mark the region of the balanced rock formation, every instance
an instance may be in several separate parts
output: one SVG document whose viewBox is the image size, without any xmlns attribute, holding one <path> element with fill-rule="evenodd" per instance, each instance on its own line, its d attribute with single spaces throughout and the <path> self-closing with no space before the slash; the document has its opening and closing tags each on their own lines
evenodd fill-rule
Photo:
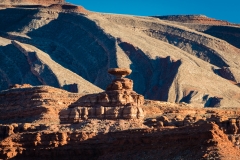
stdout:
<svg viewBox="0 0 240 160">
<path fill-rule="evenodd" d="M 131 69 L 117 68 L 113 69 L 109 69 L 109 73 L 116 76 L 116 79 L 112 81 L 112 82 L 107 88 L 105 92 L 94 94 L 87 95 L 82 97 L 77 101 L 69 106 L 68 110 L 63 110 L 60 114 L 60 118 L 62 123 L 69 123 L 78 122 L 89 118 L 110 119 L 142 119 L 144 116 L 141 106 L 144 102 L 144 96 L 140 95 L 133 91 L 133 81 L 127 78 L 123 78 L 131 73 Z"/>
</svg>

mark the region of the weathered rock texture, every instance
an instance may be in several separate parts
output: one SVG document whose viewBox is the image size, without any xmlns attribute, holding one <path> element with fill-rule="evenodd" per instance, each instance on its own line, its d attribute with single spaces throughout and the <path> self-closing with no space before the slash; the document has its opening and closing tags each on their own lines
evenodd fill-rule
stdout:
<svg viewBox="0 0 240 160">
<path fill-rule="evenodd" d="M 224 159 L 237 159 L 239 155 L 239 151 L 235 148 L 231 147 L 231 143 L 219 128 L 213 124 L 206 124 L 208 125 L 193 126 L 189 126 L 181 128 L 169 128 L 157 130 L 151 129 L 141 129 L 128 131 L 124 131 L 105 134 L 99 134 L 88 132 L 51 132 L 43 131 L 39 133 L 33 132 L 24 133 L 10 136 L 1 142 L 1 146 L 4 149 L 0 149 L 3 154 L 2 154 L 1 158 L 29 159 L 35 158 L 53 159 L 70 159 L 66 156 L 71 156 L 71 159 L 91 159 L 156 159 L 160 158 L 167 159 L 174 159 L 178 158 L 187 159 L 209 159 L 213 158 Z M 42 148 L 48 148 L 47 152 Z M 23 145 L 22 142 L 26 142 Z"/>
<path fill-rule="evenodd" d="M 140 95 L 133 91 L 133 81 L 123 77 L 131 73 L 131 69 L 117 68 L 114 69 L 109 69 L 108 73 L 115 75 L 116 79 L 108 86 L 106 91 L 101 93 L 95 94 L 86 95 L 82 97 L 77 101 L 71 104 L 67 110 L 61 110 L 60 117 L 61 123 L 76 123 L 80 121 L 85 120 L 89 118 L 100 119 L 144 119 L 144 114 L 141 106 L 143 105 L 144 101 L 144 96 Z"/>
<path fill-rule="evenodd" d="M 214 25 L 232 25 L 232 24 L 226 21 L 213 19 L 214 18 L 210 18 L 204 15 L 173 15 L 171 16 L 154 16 L 152 17 L 156 17 L 163 20 L 174 21 L 182 23 L 195 23 L 199 24 Z"/>
<path fill-rule="evenodd" d="M 184 102 L 201 107 L 238 107 L 240 102 L 239 87 L 235 85 L 240 82 L 239 69 L 240 53 L 239 34 L 239 26 L 225 22 L 215 20 L 202 16 L 183 16 L 179 18 L 173 17 L 143 17 L 96 13 L 87 11 L 80 7 L 64 4 L 57 4 L 47 7 L 30 7 L 22 6 L 11 8 L 1 8 L 0 13 L 0 90 L 6 89 L 13 84 L 50 85 L 54 87 L 63 88 L 69 91 L 81 93 L 96 93 L 106 89 L 107 86 L 114 78 L 106 73 L 109 68 L 129 68 L 133 71 L 129 78 L 134 81 L 134 90 L 148 99 L 176 102 Z M 219 97 L 216 103 L 211 102 L 215 97 Z"/>
<path fill-rule="evenodd" d="M 48 86 L 43 86 L 33 87 L 25 86 L 23 89 L 21 86 L 16 88 L 1 92 L 0 97 L 0 124 L 13 123 L 33 123 L 31 122 L 45 123 L 50 121 L 52 123 L 59 123 L 58 113 L 63 109 L 68 107 L 72 103 L 79 99 L 82 95 L 72 93 L 59 89 Z"/>
<path fill-rule="evenodd" d="M 240 155 L 240 120 L 239 116 L 240 112 L 238 108 L 227 109 L 211 108 L 202 109 L 193 107 L 185 103 L 178 104 L 166 102 L 152 101 L 147 100 L 142 107 L 146 115 L 144 121 L 139 119 L 125 120 L 121 119 L 115 120 L 101 120 L 91 119 L 78 121 L 78 123 L 70 122 L 67 124 L 60 124 L 60 120 L 59 113 L 81 96 L 77 94 L 73 94 L 56 88 L 44 86 L 23 88 L 25 86 L 19 86 L 17 88 L 2 92 L 0 95 L 3 96 L 20 101 L 28 93 L 32 96 L 30 100 L 25 98 L 26 103 L 32 105 L 24 109 L 17 103 L 11 106 L 1 105 L 0 120 L 6 124 L 0 124 L 0 159 L 69 159 L 69 155 L 73 159 L 106 159 L 159 159 L 159 157 L 166 159 L 175 159 L 179 158 L 184 159 L 232 159 L 237 160 Z M 14 114 L 17 109 L 20 117 L 13 118 L 11 114 Z M 32 110 L 38 112 L 41 116 L 36 117 Z M 39 104 L 48 111 L 39 109 Z M 8 121 L 6 121 L 6 116 L 2 116 L 8 113 Z M 20 98 L 16 93 L 22 93 Z M 30 118 L 34 118 L 34 121 L 29 121 Z M 46 118 L 46 116 L 51 116 L 51 118 Z M 39 102 L 35 105 L 33 102 Z M 5 102 L 9 102 L 6 98 Z"/>
</svg>

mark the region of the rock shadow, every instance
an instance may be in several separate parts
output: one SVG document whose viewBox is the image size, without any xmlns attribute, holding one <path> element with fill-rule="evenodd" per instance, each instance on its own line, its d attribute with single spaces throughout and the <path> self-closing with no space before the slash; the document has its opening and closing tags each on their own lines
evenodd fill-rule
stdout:
<svg viewBox="0 0 240 160">
<path fill-rule="evenodd" d="M 59 159 L 63 160 L 70 159 L 81 159 L 85 160 L 96 159 L 142 159 L 143 157 L 147 159 L 159 159 L 160 156 L 163 159 L 176 159 L 177 157 L 181 157 L 181 159 L 188 159 L 193 156 L 196 159 L 201 159 L 208 147 L 215 144 L 211 143 L 206 144 L 206 141 L 212 139 L 211 128 L 212 130 L 211 124 L 187 127 L 182 127 L 170 129 L 166 129 L 159 131 L 154 131 L 146 129 L 136 129 L 106 133 L 96 132 L 56 132 L 58 133 L 50 132 L 40 135 L 40 141 L 35 143 L 36 145 L 28 143 L 22 145 L 21 147 L 26 148 L 21 154 L 17 154 L 13 159 L 51 159 Z M 22 139 L 29 139 L 29 134 L 23 135 L 22 134 Z M 48 146 L 48 150 L 43 150 L 42 144 L 45 148 Z M 54 142 L 51 146 L 49 142 Z M 36 133 L 32 135 L 37 137 Z"/>
<path fill-rule="evenodd" d="M 63 85 L 63 87 L 62 88 L 67 91 L 74 93 L 78 93 L 78 84 L 74 83 L 75 84 L 67 84 Z"/>
<path fill-rule="evenodd" d="M 219 38 L 226 41 L 232 45 L 240 49 L 240 28 L 231 26 L 212 26 L 210 27 L 208 28 L 210 29 L 205 30 L 204 33 L 208 34 L 215 37 Z"/>
<path fill-rule="evenodd" d="M 7 89 L 10 85 L 17 84 L 22 84 L 27 83 L 33 85 L 40 85 L 42 84 L 37 78 L 31 71 L 31 67 L 28 63 L 26 56 L 21 52 L 13 45 L 9 44 L 5 46 L 0 46 L 0 90 Z"/>
<path fill-rule="evenodd" d="M 144 95 L 146 99 L 158 100 L 167 101 L 170 88 L 178 72 L 178 70 L 182 62 L 179 60 L 172 60 L 170 56 L 166 57 L 167 58 L 158 57 L 155 59 L 150 59 L 150 57 L 140 49 L 126 42 L 122 42 L 121 40 L 118 40 L 118 43 L 121 48 L 129 58 L 132 62 L 131 66 L 130 67 L 133 71 L 131 75 L 127 76 L 134 81 L 134 90 L 139 93 Z"/>
<path fill-rule="evenodd" d="M 145 30 L 142 32 L 149 36 L 165 42 L 175 46 L 194 56 L 207 62 L 208 63 L 215 65 L 221 68 L 222 67 L 229 67 L 229 66 L 225 60 L 220 56 L 219 57 L 219 53 L 211 48 L 203 44 L 200 44 L 198 41 L 189 39 L 187 37 L 183 37 L 176 34 L 170 33 L 172 32 L 158 30 L 150 29 L 146 30 Z M 173 29 L 179 32 L 187 32 L 183 30 L 179 28 L 177 28 Z"/>
<path fill-rule="evenodd" d="M 223 78 L 231 81 L 237 83 L 237 81 L 234 75 L 229 67 L 224 67 L 220 69 L 214 69 L 213 67 L 213 72 L 219 76 L 221 76 Z"/>
<path fill-rule="evenodd" d="M 204 106 L 205 107 L 220 107 L 221 105 L 221 100 L 224 98 L 218 97 L 214 96 L 216 97 L 210 97 L 206 102 Z"/>
<path fill-rule="evenodd" d="M 191 100 L 193 96 L 194 96 L 199 92 L 195 91 L 190 91 L 190 93 L 188 95 L 183 97 L 180 101 L 181 102 L 190 103 Z M 203 99 L 204 99 L 204 98 L 203 97 Z"/>
<path fill-rule="evenodd" d="M 1 9 L 0 12 L 0 31 L 3 32 L 15 32 L 20 31 L 27 25 L 32 21 L 32 16 L 38 12 L 39 12 L 39 9 L 33 9 L 15 8 L 7 8 L 5 9 Z M 7 15 L 8 17 L 8 18 L 6 17 Z"/>
<path fill-rule="evenodd" d="M 47 113 L 48 111 L 49 110 L 45 107 L 41 106 L 35 106 L 30 109 L 28 108 L 30 107 L 13 108 L 16 110 L 1 113 L 0 116 L 0 124 L 4 124 L 19 123 L 32 123 L 43 118 L 44 113 Z M 7 118 L 3 118 L 8 114 L 11 114 L 11 116 L 7 116 Z M 2 110 L 1 107 L 0 110 Z"/>
<path fill-rule="evenodd" d="M 105 33 L 101 27 L 95 22 L 89 19 L 82 14 L 72 13 L 59 13 L 58 17 L 47 24 L 37 29 L 32 31 L 27 34 L 32 39 L 27 42 L 33 45 L 45 52 L 57 63 L 82 77 L 88 81 L 94 84 L 103 89 L 105 89 L 112 79 L 112 76 L 108 75 L 107 72 L 108 68 L 117 68 L 116 47 L 116 42 L 115 38 L 110 35 Z M 104 81 L 101 79 L 104 78 Z"/>
<path fill-rule="evenodd" d="M 31 12 L 24 12 L 17 16 L 14 15 L 25 9 L 17 8 L 4 11 L 0 10 L 0 15 L 5 16 L 12 11 L 13 16 L 15 19 L 8 22 L 3 17 L 0 23 L 5 24 L 0 26 L 0 36 L 13 40 L 16 40 L 23 43 L 30 44 L 45 52 L 56 62 L 65 68 L 77 74 L 90 82 L 103 89 L 105 89 L 111 81 L 113 77 L 107 73 L 108 68 L 118 68 L 116 54 L 116 39 L 110 35 L 104 32 L 104 30 L 95 22 L 87 18 L 84 14 L 78 13 L 59 13 L 56 19 L 53 18 L 50 22 L 36 29 L 30 30 L 27 34 L 30 38 L 23 37 L 21 36 L 8 34 L 7 31 L 16 31 L 21 30 L 21 28 L 29 25 L 33 18 L 33 15 L 40 11 L 36 9 Z M 35 20 L 41 22 L 41 19 L 36 17 Z M 7 27 L 12 25 L 12 28 L 6 29 Z M 22 21 L 21 20 L 24 16 L 26 20 Z M 16 21 L 21 21 L 20 28 L 18 22 Z"/>
</svg>

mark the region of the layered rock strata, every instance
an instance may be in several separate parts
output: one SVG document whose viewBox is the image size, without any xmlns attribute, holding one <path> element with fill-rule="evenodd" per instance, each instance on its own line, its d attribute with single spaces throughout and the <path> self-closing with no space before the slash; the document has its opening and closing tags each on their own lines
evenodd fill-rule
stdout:
<svg viewBox="0 0 240 160">
<path fill-rule="evenodd" d="M 44 159 L 69 159 L 69 154 L 72 159 L 93 159 L 130 159 L 128 158 L 137 159 L 159 159 L 159 157 L 166 159 L 178 159 L 179 157 L 183 159 L 236 159 L 239 157 L 239 153 L 238 149 L 233 147 L 225 134 L 220 130 L 216 124 L 205 124 L 207 125 L 189 126 L 178 128 L 146 129 L 139 129 L 123 131 L 119 131 L 112 133 L 80 132 L 64 131 L 55 132 L 51 131 L 27 132 L 20 134 L 14 134 L 0 142 L 0 158 L 7 159 L 31 159 L 35 158 Z"/>
<path fill-rule="evenodd" d="M 153 16 L 155 17 L 163 20 L 174 21 L 184 23 L 196 23 L 200 24 L 217 25 L 230 25 L 232 24 L 226 21 L 213 19 L 214 18 L 210 18 L 204 15 L 173 15 L 171 16 Z"/>
<path fill-rule="evenodd" d="M 70 154 L 72 159 L 108 159 L 128 158 L 137 159 L 143 157 L 146 159 L 156 159 L 160 157 L 164 159 L 177 159 L 178 156 L 184 159 L 209 159 L 213 158 L 224 159 L 237 159 L 239 156 L 240 140 L 240 120 L 239 116 L 240 112 L 238 108 L 225 109 L 217 108 L 205 108 L 205 109 L 194 107 L 185 103 L 178 104 L 174 103 L 144 100 L 144 105 L 141 98 L 125 102 L 120 99 L 118 103 L 110 97 L 108 103 L 99 100 L 101 94 L 116 91 L 111 89 L 119 89 L 115 84 L 121 79 L 115 79 L 109 86 L 105 92 L 99 94 L 82 96 L 51 87 L 45 86 L 32 87 L 28 85 L 15 85 L 9 90 L 4 91 L 0 93 L 1 100 L 0 123 L 0 159 L 67 159 Z M 122 104 L 123 109 L 127 108 L 128 102 L 135 107 L 144 109 L 144 119 L 130 119 L 118 117 L 113 117 L 114 113 L 108 112 L 108 107 L 100 106 L 104 112 L 101 118 L 96 118 L 97 108 L 90 106 L 97 103 L 112 107 L 112 104 Z M 78 104 L 85 105 L 81 111 L 88 112 L 87 116 L 83 117 L 76 117 L 75 111 L 82 108 L 76 105 Z M 61 119 L 62 112 L 70 111 L 66 119 Z M 88 96 L 93 98 L 91 102 L 83 101 L 79 101 L 82 99 L 86 100 Z M 133 82 L 122 77 L 121 82 Z M 130 89 L 133 83 L 127 83 Z M 61 124 L 64 120 L 69 124 Z M 121 83 L 123 88 L 128 89 Z"/>
<path fill-rule="evenodd" d="M 62 123 L 66 123 L 79 122 L 80 120 L 84 120 L 89 118 L 110 119 L 142 119 L 144 116 L 141 106 L 144 102 L 144 96 L 140 95 L 133 91 L 133 81 L 129 79 L 123 77 L 130 74 L 132 70 L 126 69 L 117 68 L 115 69 L 109 69 L 109 73 L 114 75 L 117 77 L 107 88 L 105 92 L 94 94 L 87 95 L 82 97 L 77 101 L 69 106 L 68 110 L 63 110 L 60 114 L 60 118 Z"/>
<path fill-rule="evenodd" d="M 62 109 L 66 108 L 72 103 L 76 101 L 82 95 L 78 94 L 70 93 L 66 91 L 52 87 L 48 86 L 40 86 L 34 87 L 27 85 L 16 85 L 11 89 L 0 92 L 0 124 L 11 123 L 19 123 L 24 122 L 31 123 L 37 121 L 47 122 L 51 121 L 53 123 L 59 123 L 58 112 Z"/>
</svg>

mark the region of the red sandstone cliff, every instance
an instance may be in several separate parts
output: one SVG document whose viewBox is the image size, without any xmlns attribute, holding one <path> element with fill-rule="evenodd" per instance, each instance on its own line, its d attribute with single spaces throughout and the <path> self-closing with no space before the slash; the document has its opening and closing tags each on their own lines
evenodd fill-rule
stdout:
<svg viewBox="0 0 240 160">
<path fill-rule="evenodd" d="M 240 121 L 239 117 L 240 111 L 238 108 L 226 109 L 209 108 L 203 109 L 194 107 L 184 103 L 178 104 L 166 102 L 154 101 L 146 100 L 142 107 L 145 114 L 145 119 L 110 119 L 105 115 L 105 119 L 88 117 L 88 119 L 61 124 L 61 111 L 67 108 L 72 108 L 74 103 L 83 95 L 69 93 L 63 90 L 45 86 L 32 87 L 24 85 L 0 93 L 0 159 L 69 159 L 69 155 L 73 159 L 107 159 L 157 159 L 160 157 L 164 159 L 175 159 L 180 157 L 182 159 L 232 159 L 237 160 L 240 155 L 239 145 L 240 133 Z"/>
</svg>

